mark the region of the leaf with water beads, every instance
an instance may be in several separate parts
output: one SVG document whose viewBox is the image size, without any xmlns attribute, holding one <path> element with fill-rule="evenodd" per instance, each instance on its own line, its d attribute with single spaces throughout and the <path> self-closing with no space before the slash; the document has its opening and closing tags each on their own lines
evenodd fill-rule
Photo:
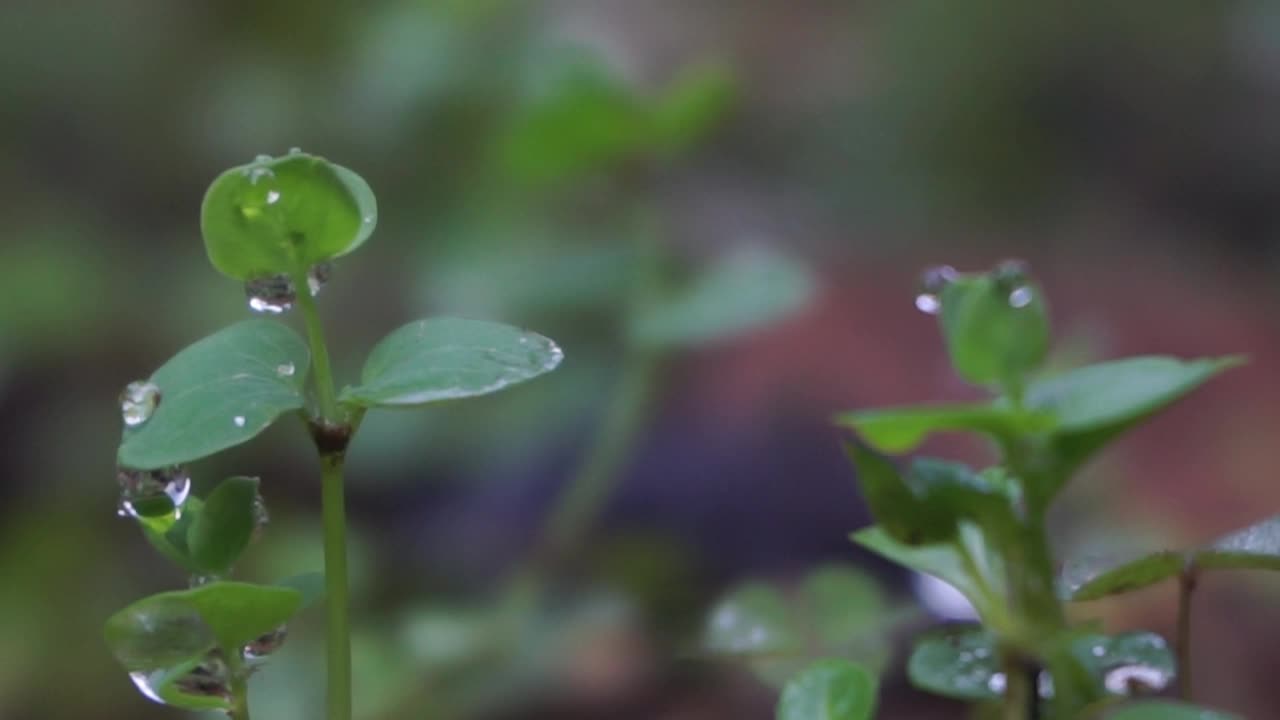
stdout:
<svg viewBox="0 0 1280 720">
<path fill-rule="evenodd" d="M 1104 720 L 1244 720 L 1237 715 L 1179 702 L 1164 700 L 1150 700 L 1125 705 L 1106 715 Z"/>
<path fill-rule="evenodd" d="M 376 223 L 377 208 L 367 184 L 355 173 L 314 155 L 293 152 L 280 158 L 261 156 L 251 163 L 228 170 L 215 179 L 206 194 L 201 209 L 201 228 L 210 261 L 221 272 L 240 281 L 280 274 L 297 278 L 311 267 L 354 250 L 367 239 Z"/>
<path fill-rule="evenodd" d="M 814 664 L 790 681 L 784 689 L 780 698 L 776 715 L 777 720 L 870 720 L 876 707 L 877 681 L 873 674 L 858 664 L 843 659 L 827 659 Z"/>
<path fill-rule="evenodd" d="M 918 639 L 908 663 L 907 672 L 912 684 L 919 688 L 947 697 L 969 701 L 995 700 L 1003 696 L 1007 680 L 1001 669 L 994 636 L 978 625 L 964 624 L 944 627 L 926 633 Z"/>
<path fill-rule="evenodd" d="M 257 478 L 234 477 L 225 480 L 205 498 L 202 510 L 191 524 L 188 536 L 189 555 L 199 572 L 216 575 L 228 572 L 247 546 L 258 524 L 259 482 Z"/>
<path fill-rule="evenodd" d="M 1075 638 L 1071 643 L 1072 651 L 1077 661 L 1095 678 L 1099 679 L 1104 690 L 1111 695 L 1124 696 L 1156 693 L 1165 689 L 1175 677 L 1175 659 L 1167 642 L 1159 635 L 1148 632 L 1132 632 L 1115 635 L 1089 634 Z"/>
<path fill-rule="evenodd" d="M 631 336 L 636 342 L 649 347 L 684 347 L 723 339 L 773 323 L 804 307 L 813 294 L 814 282 L 808 268 L 790 258 L 762 250 L 743 250 L 731 255 L 694 281 L 690 286 L 643 306 L 631 325 Z"/>
<path fill-rule="evenodd" d="M 413 322 L 395 330 L 374 347 L 364 365 L 359 386 L 345 388 L 340 395 L 341 402 L 362 407 L 406 407 L 459 398 L 488 394 L 531 379 L 555 369 L 564 357 L 560 348 L 550 339 L 532 332 L 493 322 L 448 318 L 435 318 Z"/>
<path fill-rule="evenodd" d="M 305 406 L 304 385 L 310 359 L 306 345 L 294 331 L 279 323 L 263 320 L 249 320 L 232 325 L 185 348 L 156 371 L 150 380 L 161 390 L 162 399 L 149 419 L 138 427 L 126 428 L 118 454 L 119 464 L 131 468 L 157 468 L 196 460 L 252 439 L 283 414 Z"/>
<path fill-rule="evenodd" d="M 936 295 L 940 304 L 939 320 L 953 366 L 960 375 L 971 383 L 982 385 L 1019 386 L 1027 374 L 1039 367 L 1047 351 L 1049 342 L 1049 323 L 1042 293 L 1028 276 L 1025 266 L 1017 261 L 1008 261 L 989 273 L 977 275 L 954 275 L 947 280 Z"/>
<path fill-rule="evenodd" d="M 1275 516 L 1256 524 L 1229 534 L 1194 552 L 1196 567 L 1210 569 L 1249 569 L 1280 570 L 1280 516 Z"/>
</svg>

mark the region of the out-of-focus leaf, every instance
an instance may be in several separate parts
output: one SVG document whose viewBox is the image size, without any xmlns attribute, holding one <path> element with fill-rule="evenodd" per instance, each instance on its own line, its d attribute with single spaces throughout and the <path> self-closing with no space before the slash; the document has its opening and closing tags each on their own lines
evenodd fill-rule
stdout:
<svg viewBox="0 0 1280 720">
<path fill-rule="evenodd" d="M 655 300 L 641 308 L 631 327 L 631 337 L 639 344 L 651 347 L 682 347 L 720 340 L 773 323 L 802 308 L 813 294 L 813 280 L 808 269 L 794 260 L 769 252 L 758 250 L 744 250 L 731 255 L 694 281 L 692 285 L 668 297 Z"/>
<path fill-rule="evenodd" d="M 1106 715 L 1106 720 L 1243 720 L 1239 716 L 1185 703 L 1165 700 L 1149 700 L 1126 705 Z"/>
<path fill-rule="evenodd" d="M 1066 598 L 1076 601 L 1086 601 L 1137 590 L 1176 576 L 1183 571 L 1188 559 L 1184 553 L 1172 551 L 1161 551 L 1126 560 L 1118 560 L 1112 557 L 1089 557 L 1065 563 L 1060 578 L 1062 593 Z"/>
<path fill-rule="evenodd" d="M 914 686 L 939 695 L 969 701 L 993 700 L 1003 696 L 1006 678 L 1000 667 L 995 638 L 980 626 L 965 624 L 940 628 L 926 633 L 918 639 L 908 663 L 907 673 Z"/>
<path fill-rule="evenodd" d="M 1046 413 L 1019 413 L 1005 406 L 990 404 L 901 407 L 848 412 L 837 416 L 836 423 L 856 430 L 865 442 L 883 452 L 896 454 L 912 450 L 932 434 L 941 432 L 970 431 L 982 433 L 997 439 L 1007 441 L 1020 435 L 1047 431 L 1053 427 L 1054 418 Z"/>
<path fill-rule="evenodd" d="M 299 591 L 301 598 L 299 611 L 310 607 L 325 596 L 325 575 L 320 572 L 309 572 L 288 577 L 278 582 L 277 585 Z"/>
<path fill-rule="evenodd" d="M 814 664 L 786 684 L 779 701 L 776 717 L 780 720 L 870 720 L 876 707 L 877 682 L 873 674 L 858 664 L 843 659 L 827 659 Z"/>
<path fill-rule="evenodd" d="M 684 69 L 654 107 L 652 116 L 656 141 L 669 152 L 679 153 L 696 144 L 720 121 L 730 108 L 737 94 L 736 80 L 730 68 L 720 63 L 711 62 L 689 66 Z"/>
<path fill-rule="evenodd" d="M 1207 547 L 1194 551 L 1194 563 L 1200 568 L 1223 569 L 1253 569 L 1280 570 L 1280 515 L 1268 519 L 1220 538 Z"/>
</svg>

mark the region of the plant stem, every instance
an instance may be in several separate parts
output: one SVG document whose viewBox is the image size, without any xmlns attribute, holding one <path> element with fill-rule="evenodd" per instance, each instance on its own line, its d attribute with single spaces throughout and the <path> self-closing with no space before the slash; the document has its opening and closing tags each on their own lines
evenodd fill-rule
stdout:
<svg viewBox="0 0 1280 720">
<path fill-rule="evenodd" d="M 327 692 L 328 720 L 349 720 L 352 712 L 350 638 L 348 608 L 349 604 L 346 539 L 346 527 L 343 476 L 344 454 L 337 453 L 322 457 L 322 507 L 324 531 L 324 555 L 326 592 L 328 679 Z"/>
<path fill-rule="evenodd" d="M 346 526 L 343 470 L 345 459 L 345 443 L 349 440 L 351 429 L 346 425 L 337 402 L 334 381 L 321 321 L 314 300 L 308 291 L 306 275 L 295 274 L 294 282 L 298 289 L 297 302 L 305 323 L 312 359 L 312 374 L 320 415 L 318 423 L 311 428 L 320 450 L 327 626 L 327 720 L 350 720 L 352 712 L 348 574 L 347 567 Z M 321 442 L 322 435 L 335 430 L 340 444 L 336 449 L 330 446 L 332 439 Z"/>
<path fill-rule="evenodd" d="M 649 350 L 633 349 L 626 360 L 622 376 L 592 445 L 558 499 L 548 522 L 546 541 L 553 558 L 578 544 L 616 486 L 620 475 L 620 466 L 626 461 L 648 415 L 659 364 L 658 353 Z"/>
<path fill-rule="evenodd" d="M 1006 681 L 1005 700 L 1001 714 L 1002 720 L 1034 720 L 1037 714 L 1037 689 L 1035 685 L 1035 675 L 1016 651 L 1007 653 L 1003 665 Z"/>
<path fill-rule="evenodd" d="M 250 713 L 248 699 L 248 674 L 245 670 L 242 658 L 233 653 L 226 658 L 227 666 L 230 676 L 230 690 L 232 698 L 232 707 L 227 713 L 232 720 L 250 720 Z"/>
<path fill-rule="evenodd" d="M 1192 596 L 1198 581 L 1197 569 L 1190 563 L 1179 576 L 1179 593 L 1176 646 L 1177 662 L 1178 694 L 1182 700 L 1190 702 L 1192 697 L 1192 667 L 1191 620 Z"/>
<path fill-rule="evenodd" d="M 322 420 L 328 423 L 337 424 L 341 422 L 340 410 L 336 398 L 335 385 L 328 352 L 324 337 L 323 328 L 315 302 L 309 291 L 305 274 L 295 276 L 294 283 L 297 289 L 297 302 L 304 321 L 312 359 L 312 375 Z"/>
</svg>

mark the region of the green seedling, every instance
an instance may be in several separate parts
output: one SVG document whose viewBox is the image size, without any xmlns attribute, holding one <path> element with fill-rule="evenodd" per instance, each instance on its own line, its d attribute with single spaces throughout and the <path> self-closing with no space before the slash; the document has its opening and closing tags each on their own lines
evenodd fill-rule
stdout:
<svg viewBox="0 0 1280 720">
<path fill-rule="evenodd" d="M 237 720 L 249 720 L 246 681 L 284 641 L 287 621 L 321 596 L 327 610 L 327 719 L 350 720 L 352 703 L 343 471 L 347 450 L 368 410 L 413 407 L 495 392 L 554 370 L 564 355 L 553 341 L 535 333 L 497 323 L 449 318 L 418 320 L 392 331 L 369 352 L 357 383 L 337 390 L 315 297 L 330 277 L 333 260 L 355 250 L 369 238 L 378 222 L 375 198 L 367 183 L 354 172 L 319 157 L 294 150 L 280 157 L 263 156 L 219 175 L 205 195 L 200 221 L 210 261 L 218 271 L 244 284 L 249 307 L 259 314 L 282 315 L 297 307 L 306 339 L 285 324 L 267 319 L 246 320 L 214 333 L 181 351 L 144 380 L 129 383 L 120 399 L 124 431 L 117 455 L 121 515 L 136 520 L 146 538 L 167 558 L 192 575 L 191 589 L 145 597 L 109 618 L 105 640 L 141 692 L 152 700 L 190 710 L 222 710 Z M 188 464 L 249 441 L 285 415 L 298 418 L 313 438 L 320 464 L 325 560 L 324 573 L 304 574 L 270 586 L 229 581 L 238 560 L 267 521 L 258 478 L 228 478 L 202 499 L 192 494 Z"/>
</svg>

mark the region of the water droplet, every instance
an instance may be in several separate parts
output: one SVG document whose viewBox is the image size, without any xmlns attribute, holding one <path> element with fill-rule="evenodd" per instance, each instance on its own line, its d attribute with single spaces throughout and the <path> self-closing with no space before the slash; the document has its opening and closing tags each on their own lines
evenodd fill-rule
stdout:
<svg viewBox="0 0 1280 720">
<path fill-rule="evenodd" d="M 274 630 L 264 634 L 244 646 L 242 650 L 243 659 L 247 662 L 259 662 L 264 660 L 282 646 L 287 638 L 287 626 L 282 625 Z"/>
<path fill-rule="evenodd" d="M 1172 680 L 1170 674 L 1159 668 L 1140 664 L 1118 666 L 1108 671 L 1104 678 L 1104 684 L 1109 693 L 1121 695 L 1129 695 L 1135 693 L 1146 693 L 1162 691 Z"/>
<path fill-rule="evenodd" d="M 1101 645 L 1095 645 L 1091 648 L 1091 652 L 1094 657 L 1103 657 L 1106 653 L 1106 648 Z"/>
<path fill-rule="evenodd" d="M 123 422 L 129 427 L 136 427 L 146 422 L 152 415 L 161 400 L 161 393 L 158 386 L 148 381 L 136 381 L 128 384 L 121 393 L 120 399 Z"/>
<path fill-rule="evenodd" d="M 1034 291 L 1029 285 L 1022 285 L 1012 290 L 1008 297 L 1008 301 L 1011 307 L 1018 309 L 1024 308 L 1031 303 L 1034 298 Z"/>
<path fill-rule="evenodd" d="M 247 281 L 245 285 L 245 291 L 250 309 L 260 313 L 279 314 L 291 309 L 296 298 L 296 289 L 288 276 L 283 274 L 260 277 Z"/>
<path fill-rule="evenodd" d="M 117 469 L 117 479 L 121 492 L 117 514 L 123 517 L 148 518 L 170 515 L 176 520 L 180 516 L 182 507 L 189 495 L 191 486 L 190 474 L 181 465 L 151 470 L 140 470 L 122 467 Z"/>
<path fill-rule="evenodd" d="M 266 203 L 270 205 L 277 203 L 281 197 L 281 193 L 276 190 L 269 190 L 266 195 Z"/>
<path fill-rule="evenodd" d="M 183 694 L 204 697 L 219 697 L 230 699 L 230 672 L 220 650 L 213 650 L 201 662 L 173 683 L 174 688 Z"/>
<path fill-rule="evenodd" d="M 311 296 L 316 296 L 319 292 L 330 279 L 332 272 L 332 264 L 325 262 L 312 266 L 308 272 L 307 277 L 307 283 Z"/>
<path fill-rule="evenodd" d="M 288 155 L 297 155 L 302 153 L 302 148 L 294 146 L 296 147 L 291 147 L 288 151 Z"/>
<path fill-rule="evenodd" d="M 276 371 L 277 375 L 281 377 L 292 377 L 295 373 L 295 367 L 293 363 L 285 363 L 277 366 Z"/>
<path fill-rule="evenodd" d="M 266 178 L 274 178 L 274 174 L 271 169 L 264 167 L 254 167 L 249 172 L 248 177 L 251 184 L 255 185 L 260 181 Z"/>
<path fill-rule="evenodd" d="M 238 415 L 233 417 L 233 423 L 238 427 L 244 428 L 246 422 L 246 417 Z"/>
<path fill-rule="evenodd" d="M 255 156 L 254 161 L 256 163 L 264 163 L 269 162 L 273 159 L 271 155 L 267 154 L 259 154 Z"/>
<path fill-rule="evenodd" d="M 1052 675 L 1047 672 L 1040 672 L 1037 677 L 1037 692 L 1040 698 L 1049 699 L 1054 697 L 1055 693 L 1055 689 Z"/>
<path fill-rule="evenodd" d="M 958 278 L 958 274 L 954 267 L 946 265 L 941 265 L 928 268 L 921 275 L 918 292 L 915 299 L 916 308 L 926 314 L 937 314 L 941 308 L 941 294 L 945 287 Z"/>
<path fill-rule="evenodd" d="M 138 671 L 129 673 L 130 678 L 140 693 L 153 702 L 160 704 L 165 704 L 165 702 L 153 686 L 165 676 L 165 671 L 160 671 L 152 673 Z"/>
<path fill-rule="evenodd" d="M 988 680 L 987 685 L 990 692 L 1001 695 L 1005 692 L 1007 682 L 1005 674 L 1002 672 L 992 674 Z"/>
<path fill-rule="evenodd" d="M 189 588 L 195 588 L 221 580 L 221 576 L 214 574 L 196 574 L 189 577 Z"/>
</svg>

